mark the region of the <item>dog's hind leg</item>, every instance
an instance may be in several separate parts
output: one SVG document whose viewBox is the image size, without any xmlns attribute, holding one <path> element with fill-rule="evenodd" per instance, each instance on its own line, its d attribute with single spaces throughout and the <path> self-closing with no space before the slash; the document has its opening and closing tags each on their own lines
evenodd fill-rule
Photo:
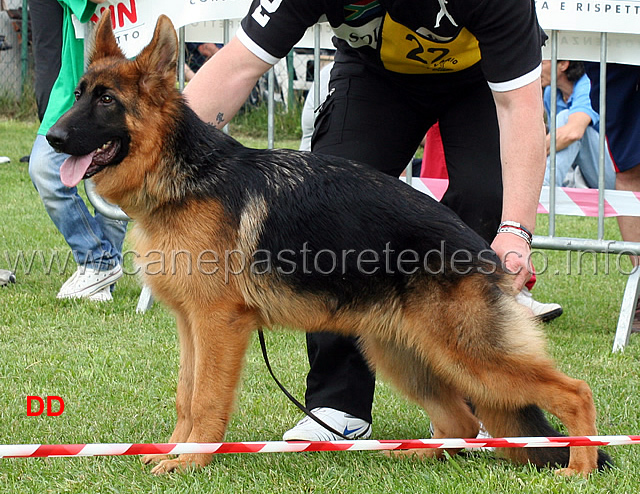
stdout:
<svg viewBox="0 0 640 494">
<path fill-rule="evenodd" d="M 193 389 L 194 361 L 194 346 L 193 337 L 187 315 L 177 312 L 176 317 L 180 346 L 180 362 L 179 373 L 176 397 L 176 404 L 177 422 L 169 441 L 171 443 L 187 442 L 192 427 L 191 404 Z M 172 457 L 168 455 L 158 454 L 143 455 L 141 459 L 144 464 L 157 463 L 164 460 Z"/>
<path fill-rule="evenodd" d="M 461 438 L 476 437 L 480 428 L 478 419 L 472 413 L 463 395 L 454 388 L 440 379 L 417 355 L 413 349 L 400 346 L 392 342 L 379 340 L 371 337 L 362 338 L 363 351 L 373 366 L 407 396 L 425 409 L 431 421 L 434 431 L 433 438 L 459 437 Z M 414 449 L 392 452 L 392 456 L 413 455 L 423 457 L 442 457 L 445 449 Z M 461 449 L 446 449 L 447 453 L 454 455 Z"/>
<path fill-rule="evenodd" d="M 191 426 L 186 442 L 222 442 L 232 410 L 235 394 L 251 332 L 256 329 L 258 325 L 254 314 L 239 305 L 230 303 L 213 307 L 205 307 L 200 311 L 190 314 L 193 343 L 193 373 L 191 377 L 192 392 L 189 406 Z M 164 459 L 152 469 L 152 473 L 158 474 L 166 473 L 178 469 L 182 470 L 195 467 L 201 467 L 211 462 L 212 454 L 183 454 L 173 459 Z M 183 434 L 187 427 L 183 428 L 176 427 L 175 434 Z"/>
<path fill-rule="evenodd" d="M 509 379 L 509 387 L 514 386 L 519 388 L 512 397 L 513 402 L 506 406 L 504 395 L 495 398 L 497 403 L 490 405 L 480 397 L 476 400 L 476 413 L 481 419 L 490 433 L 498 437 L 509 436 L 556 436 L 560 434 L 552 428 L 542 413 L 541 409 L 546 410 L 557 417 L 566 426 L 569 436 L 583 436 L 598 435 L 595 424 L 596 413 L 590 388 L 585 382 L 570 378 L 553 368 L 539 365 L 533 369 L 529 367 L 521 369 L 522 375 L 518 380 L 511 372 L 508 376 L 495 376 L 496 380 Z M 580 474 L 586 476 L 593 470 L 611 461 L 606 454 L 593 447 L 570 447 L 568 453 L 566 448 L 509 448 L 497 452 L 501 455 L 518 462 L 530 461 L 538 466 L 555 465 L 565 466 L 556 472 L 566 475 Z"/>
<path fill-rule="evenodd" d="M 521 307 L 510 297 L 497 298 L 490 307 L 493 313 L 492 317 L 479 317 L 468 322 L 460 331 L 456 338 L 456 352 L 450 351 L 450 346 L 444 346 L 438 354 L 444 379 L 450 380 L 475 404 L 477 414 L 490 434 L 496 437 L 508 437 L 524 435 L 541 435 L 528 421 L 534 416 L 523 412 L 538 407 L 556 416 L 567 428 L 569 435 L 576 436 L 596 435 L 596 413 L 591 390 L 585 382 L 567 376 L 558 370 L 547 355 L 541 331 L 531 318 L 525 317 Z M 536 464 L 567 465 L 558 473 L 586 475 L 598 466 L 598 449 L 591 447 L 571 447 L 568 464 L 562 462 L 554 451 L 529 453 L 525 451 L 516 452 L 507 450 L 506 455 L 515 460 L 523 460 L 523 452 L 528 460 Z M 558 448 L 543 448 L 550 451 Z"/>
</svg>

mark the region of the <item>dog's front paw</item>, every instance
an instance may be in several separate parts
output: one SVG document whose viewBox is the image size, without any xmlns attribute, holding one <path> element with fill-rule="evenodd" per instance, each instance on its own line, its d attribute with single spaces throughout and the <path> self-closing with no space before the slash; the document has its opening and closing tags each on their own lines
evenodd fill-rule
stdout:
<svg viewBox="0 0 640 494">
<path fill-rule="evenodd" d="M 385 456 L 392 458 L 439 458 L 443 456 L 443 450 L 439 449 L 428 449 L 416 448 L 418 449 L 394 450 L 384 451 L 381 453 Z"/>
<path fill-rule="evenodd" d="M 580 475 L 586 478 L 588 477 L 590 472 L 588 471 L 584 471 L 573 468 L 564 468 L 555 470 L 556 475 L 569 476 L 575 476 Z"/>
<path fill-rule="evenodd" d="M 212 454 L 184 454 L 172 459 L 165 459 L 160 461 L 151 471 L 152 474 L 157 475 L 161 475 L 175 471 L 181 471 L 196 470 L 205 466 L 211 462 Z"/>
<path fill-rule="evenodd" d="M 149 454 L 141 456 L 141 459 L 142 463 L 146 465 L 151 464 L 155 464 L 159 463 L 164 460 L 166 460 L 172 458 L 172 456 L 164 454 Z"/>
</svg>

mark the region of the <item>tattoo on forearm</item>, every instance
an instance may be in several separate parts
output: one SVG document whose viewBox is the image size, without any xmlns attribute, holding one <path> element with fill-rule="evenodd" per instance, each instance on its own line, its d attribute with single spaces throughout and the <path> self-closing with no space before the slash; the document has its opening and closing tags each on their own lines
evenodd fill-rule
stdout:
<svg viewBox="0 0 640 494">
<path fill-rule="evenodd" d="M 223 122 L 224 120 L 224 114 L 221 112 L 217 114 L 216 119 L 216 124 L 219 124 Z"/>
</svg>

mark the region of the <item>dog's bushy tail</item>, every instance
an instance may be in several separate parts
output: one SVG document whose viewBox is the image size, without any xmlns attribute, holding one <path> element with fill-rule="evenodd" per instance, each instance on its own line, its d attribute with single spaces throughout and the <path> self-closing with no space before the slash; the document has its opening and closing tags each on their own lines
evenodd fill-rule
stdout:
<svg viewBox="0 0 640 494">
<path fill-rule="evenodd" d="M 538 406 L 530 405 L 513 411 L 501 411 L 476 409 L 476 414 L 481 420 L 486 429 L 494 437 L 563 437 L 564 435 L 555 430 L 547 419 L 544 413 Z M 569 462 L 569 447 L 553 447 L 551 448 L 498 448 L 495 453 L 518 463 L 525 463 L 529 462 L 538 467 L 566 467 Z M 602 470 L 613 465 L 613 461 L 606 452 L 598 450 L 598 470 Z"/>
</svg>

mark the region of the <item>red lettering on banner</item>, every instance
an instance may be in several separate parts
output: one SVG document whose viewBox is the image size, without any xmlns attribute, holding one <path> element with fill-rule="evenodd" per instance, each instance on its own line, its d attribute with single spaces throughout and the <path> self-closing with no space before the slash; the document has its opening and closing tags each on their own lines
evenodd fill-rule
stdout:
<svg viewBox="0 0 640 494">
<path fill-rule="evenodd" d="M 136 4 L 135 0 L 129 0 L 129 6 L 127 6 L 125 2 L 119 2 L 116 6 L 110 5 L 107 7 L 101 7 L 99 10 L 101 16 L 108 7 L 111 13 L 112 29 L 121 28 L 125 26 L 125 17 L 130 23 L 134 24 L 138 21 Z M 92 22 L 97 23 L 99 19 L 98 15 L 94 14 L 90 19 Z"/>
<path fill-rule="evenodd" d="M 124 17 L 126 16 L 128 20 L 132 23 L 136 23 L 138 19 L 137 18 L 137 12 L 136 7 L 135 0 L 130 0 L 130 9 L 129 11 L 123 3 L 119 3 L 117 7 L 118 13 L 118 19 L 119 27 L 124 27 Z"/>
</svg>

